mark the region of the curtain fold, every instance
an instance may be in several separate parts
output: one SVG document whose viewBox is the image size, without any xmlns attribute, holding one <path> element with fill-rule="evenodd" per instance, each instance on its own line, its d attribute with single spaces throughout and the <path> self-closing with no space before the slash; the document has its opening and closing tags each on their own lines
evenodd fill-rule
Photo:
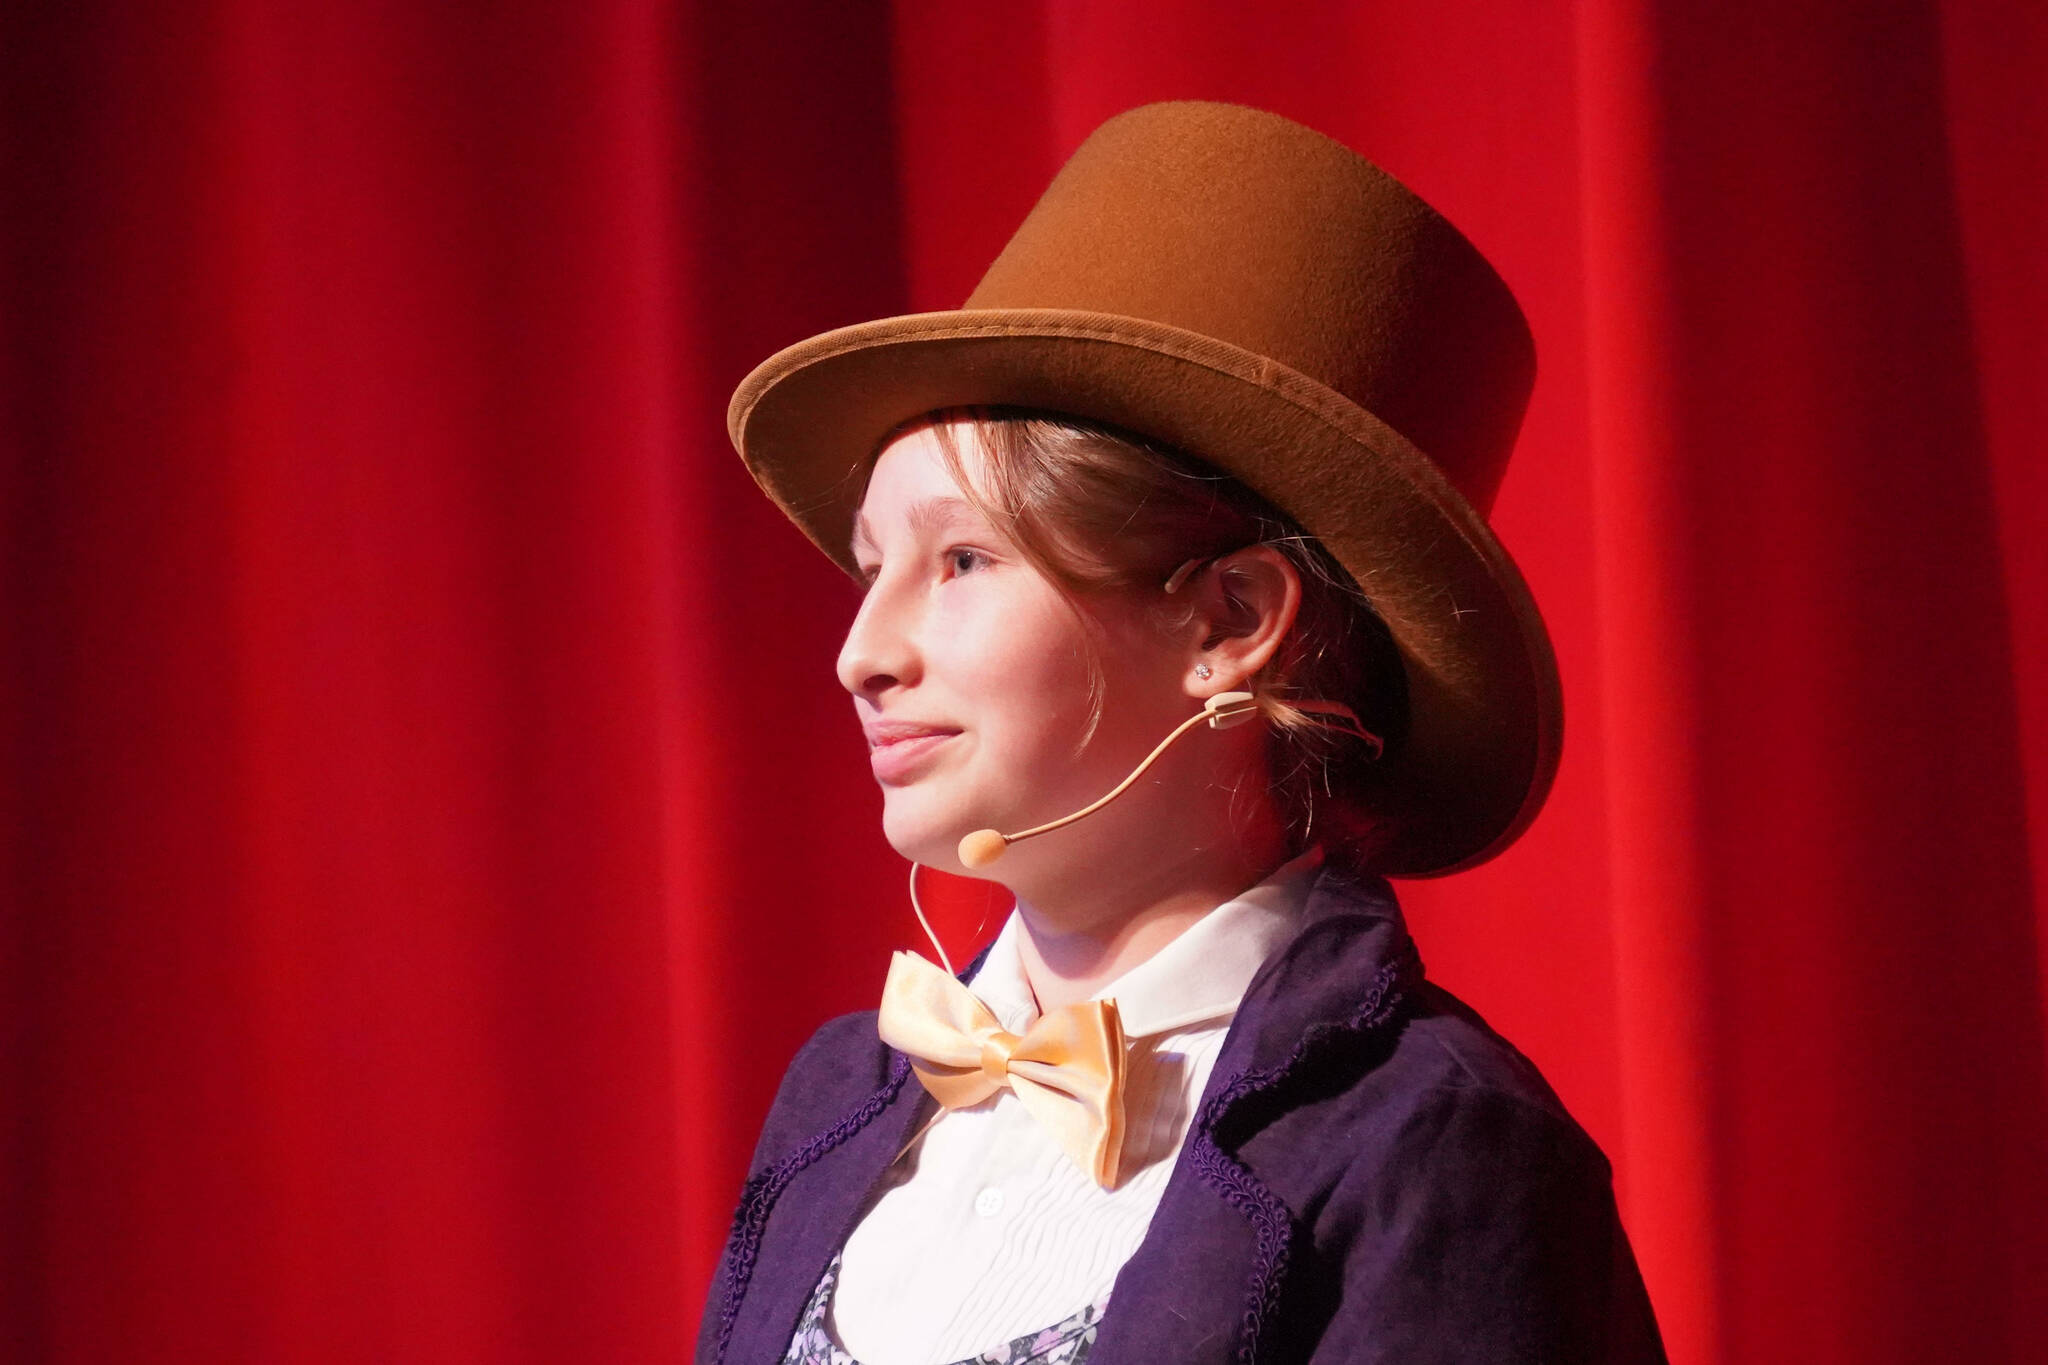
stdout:
<svg viewBox="0 0 2048 1365">
<path fill-rule="evenodd" d="M 1301 119 L 1373 157 L 1447 212 L 1502 269 L 1538 336 L 1539 386 L 1494 518 L 1552 625 L 1567 693 L 1566 755 L 1552 803 L 1520 845 L 1478 871 L 1400 888 L 1430 970 L 1533 1056 L 1606 1150 L 1674 1362 L 2012 1360 L 2048 1357 L 2048 473 L 2048 100 L 2048 17 L 1993 0 L 1732 7 L 1688 0 L 1348 5 L 799 3 L 296 7 L 21 4 L 0 15 L 0 1256 L 0 1353 L 13 1361 L 684 1358 L 756 1131 L 785 1060 L 824 1017 L 873 1005 L 891 948 L 920 942 L 834 659 L 855 592 L 754 489 L 723 436 L 726 395 L 771 350 L 838 323 L 959 303 L 1060 162 L 1102 118 L 1152 98 L 1237 99 Z M 931 893 L 954 953 L 993 931 L 1005 903 L 957 882 Z"/>
</svg>

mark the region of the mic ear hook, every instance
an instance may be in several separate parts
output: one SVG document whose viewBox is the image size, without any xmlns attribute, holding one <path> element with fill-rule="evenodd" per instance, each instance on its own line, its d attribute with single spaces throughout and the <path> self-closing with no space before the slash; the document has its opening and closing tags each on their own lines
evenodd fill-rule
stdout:
<svg viewBox="0 0 2048 1365">
<path fill-rule="evenodd" d="M 1370 746 L 1374 761 L 1384 754 L 1384 740 L 1365 728 L 1353 709 L 1342 703 L 1320 699 L 1299 699 L 1288 703 L 1297 709 L 1311 714 L 1318 724 L 1356 738 Z M 1228 691 L 1213 695 L 1204 702 L 1210 726 L 1215 729 L 1228 729 L 1251 719 L 1262 710 L 1252 692 Z"/>
<path fill-rule="evenodd" d="M 1211 695 L 1204 704 L 1210 728 L 1219 730 L 1232 728 L 1254 717 L 1260 710 L 1252 693 L 1241 691 L 1227 691 Z"/>
</svg>

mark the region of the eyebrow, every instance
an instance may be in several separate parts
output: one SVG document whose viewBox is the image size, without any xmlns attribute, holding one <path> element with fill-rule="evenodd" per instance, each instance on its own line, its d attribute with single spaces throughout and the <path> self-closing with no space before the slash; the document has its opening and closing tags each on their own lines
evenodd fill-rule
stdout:
<svg viewBox="0 0 2048 1365">
<path fill-rule="evenodd" d="M 950 495 L 936 495 L 912 504 L 907 513 L 907 521 L 913 531 L 926 534 L 966 517 L 975 516 L 975 509 L 963 499 Z M 857 515 L 850 545 L 850 553 L 856 552 L 863 546 L 876 548 L 865 513 Z"/>
</svg>

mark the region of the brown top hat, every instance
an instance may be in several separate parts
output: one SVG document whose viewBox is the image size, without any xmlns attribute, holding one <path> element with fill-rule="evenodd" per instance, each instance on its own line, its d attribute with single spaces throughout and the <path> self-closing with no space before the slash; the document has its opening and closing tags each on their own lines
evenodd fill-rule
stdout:
<svg viewBox="0 0 2048 1365">
<path fill-rule="evenodd" d="M 729 406 L 729 434 L 759 485 L 829 557 L 857 576 L 848 541 L 869 466 L 892 429 L 934 409 L 980 404 L 1047 409 L 1113 424 L 1171 444 L 1229 472 L 1294 517 L 1347 567 L 1388 624 L 1407 668 L 1411 717 L 1407 742 L 1387 756 L 1379 783 L 1400 833 L 1378 866 L 1393 875 L 1437 875 L 1481 863 L 1512 842 L 1539 810 L 1558 764 L 1563 712 L 1550 640 L 1521 575 L 1484 520 L 1522 419 L 1534 372 L 1528 327 L 1503 281 L 1455 228 L 1392 177 L 1338 143 L 1284 118 L 1236 105 L 1178 101 L 1139 107 L 1108 120 L 1078 148 L 961 309 L 889 318 L 828 331 L 776 353 L 742 381 Z"/>
</svg>

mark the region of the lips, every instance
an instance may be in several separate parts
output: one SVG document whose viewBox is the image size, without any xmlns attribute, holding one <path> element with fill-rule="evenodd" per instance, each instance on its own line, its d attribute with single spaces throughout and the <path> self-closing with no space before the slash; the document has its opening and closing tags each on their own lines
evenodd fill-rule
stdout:
<svg viewBox="0 0 2048 1365">
<path fill-rule="evenodd" d="M 879 721 L 864 727 L 871 748 L 877 748 L 901 742 L 933 736 L 943 736 L 959 733 L 958 728 L 897 720 L 893 721 Z"/>
<path fill-rule="evenodd" d="M 958 730 L 933 727 L 914 723 L 892 722 L 868 727 L 871 765 L 875 778 L 889 786 L 904 781 L 925 764 L 933 753 L 958 734 Z"/>
</svg>

